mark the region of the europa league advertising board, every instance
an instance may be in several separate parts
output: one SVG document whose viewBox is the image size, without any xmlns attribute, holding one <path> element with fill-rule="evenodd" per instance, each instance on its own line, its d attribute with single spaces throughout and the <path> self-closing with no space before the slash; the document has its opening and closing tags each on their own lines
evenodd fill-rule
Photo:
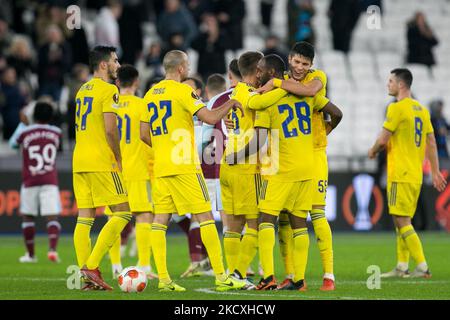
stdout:
<svg viewBox="0 0 450 320">
<path fill-rule="evenodd" d="M 393 225 L 387 211 L 386 192 L 384 188 L 378 184 L 374 176 L 364 173 L 330 173 L 327 193 L 326 214 L 332 228 L 336 231 L 358 231 L 362 232 L 391 230 Z M 450 231 L 450 186 L 440 195 L 424 180 L 421 195 L 418 202 L 416 215 L 413 222 L 416 228 L 423 230 L 434 230 L 445 229 Z M 13 172 L 9 171 L 0 173 L 2 177 L 0 184 L 0 233 L 16 233 L 20 231 L 21 220 L 19 211 L 20 197 L 20 172 Z M 72 232 L 76 223 L 77 209 L 72 187 L 72 174 L 68 172 L 59 172 L 60 193 L 62 206 L 61 221 L 63 232 Z M 96 223 L 93 232 L 98 232 L 103 223 Z M 98 215 L 103 216 L 101 207 L 98 211 Z M 218 214 L 215 214 L 216 220 L 220 219 Z M 174 232 L 179 228 L 173 228 Z"/>
</svg>

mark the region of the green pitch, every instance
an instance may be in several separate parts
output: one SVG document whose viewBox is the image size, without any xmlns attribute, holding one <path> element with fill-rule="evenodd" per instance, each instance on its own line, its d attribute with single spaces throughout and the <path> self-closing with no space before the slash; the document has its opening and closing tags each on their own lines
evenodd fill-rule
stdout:
<svg viewBox="0 0 450 320">
<path fill-rule="evenodd" d="M 67 268 L 76 261 L 71 237 L 67 236 L 61 238 L 58 251 L 62 260 L 61 264 L 53 264 L 46 259 L 47 241 L 45 235 L 37 238 L 36 252 L 39 260 L 38 264 L 19 264 L 18 259 L 24 252 L 23 239 L 19 236 L 0 236 L 0 300 L 9 299 L 170 299 L 180 300 L 185 299 L 193 300 L 210 299 L 218 300 L 236 299 L 280 299 L 284 300 L 303 299 L 450 299 L 450 264 L 449 259 L 450 235 L 443 233 L 420 233 L 428 262 L 434 277 L 430 279 L 381 279 L 381 289 L 368 289 L 367 280 L 371 274 L 367 273 L 368 266 L 378 265 L 382 272 L 389 270 L 395 266 L 395 233 L 380 233 L 354 234 L 334 234 L 335 271 L 337 291 L 326 293 L 319 291 L 322 270 L 317 246 L 312 235 L 307 273 L 308 292 L 303 293 L 290 291 L 266 292 L 245 291 L 220 293 L 214 291 L 213 277 L 206 277 L 179 279 L 179 275 L 188 267 L 188 253 L 186 239 L 181 235 L 168 237 L 168 267 L 173 279 L 187 288 L 187 292 L 179 293 L 159 293 L 156 288 L 158 283 L 154 280 L 150 281 L 146 290 L 140 294 L 127 294 L 120 291 L 115 280 L 112 280 L 109 258 L 106 256 L 101 266 L 105 280 L 114 286 L 114 292 L 85 292 L 67 289 L 66 280 L 70 275 L 66 273 Z M 283 280 L 282 267 L 278 247 L 275 251 L 277 276 L 279 280 Z M 122 262 L 124 267 L 136 264 L 136 258 L 125 257 Z M 256 258 L 252 267 L 257 270 Z"/>
</svg>

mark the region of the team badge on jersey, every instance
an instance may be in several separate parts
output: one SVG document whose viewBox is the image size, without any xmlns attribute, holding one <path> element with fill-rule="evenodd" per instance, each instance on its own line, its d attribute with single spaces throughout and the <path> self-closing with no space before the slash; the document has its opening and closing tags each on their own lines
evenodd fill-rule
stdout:
<svg viewBox="0 0 450 320">
<path fill-rule="evenodd" d="M 113 96 L 113 100 L 117 105 L 119 102 L 119 96 L 116 92 Z"/>
<path fill-rule="evenodd" d="M 191 95 L 194 99 L 199 100 L 200 100 L 200 97 L 194 92 L 192 92 Z"/>
</svg>

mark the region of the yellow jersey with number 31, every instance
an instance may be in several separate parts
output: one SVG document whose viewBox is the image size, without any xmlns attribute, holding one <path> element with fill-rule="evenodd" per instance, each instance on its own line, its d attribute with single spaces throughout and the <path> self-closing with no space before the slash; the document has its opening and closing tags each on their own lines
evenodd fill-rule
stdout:
<svg viewBox="0 0 450 320">
<path fill-rule="evenodd" d="M 400 101 L 393 103 L 388 106 L 386 117 L 383 127 L 392 133 L 388 143 L 387 152 L 387 182 L 400 182 L 421 184 L 423 179 L 422 168 L 425 154 L 427 135 L 433 133 L 433 129 L 428 110 L 417 101 L 410 98 L 405 98 Z"/>
<path fill-rule="evenodd" d="M 93 172 L 116 171 L 118 170 L 117 162 L 111 149 L 107 141 L 104 122 L 104 113 L 117 113 L 117 105 L 119 101 L 119 96 L 117 86 L 108 83 L 99 78 L 94 78 L 81 86 L 76 96 L 76 142 L 73 154 L 73 172 Z"/>
<path fill-rule="evenodd" d="M 305 181 L 313 178 L 314 157 L 312 115 L 314 111 L 320 111 L 330 101 L 323 96 L 319 95 L 312 97 L 300 97 L 289 94 L 270 107 L 256 113 L 255 127 L 265 128 L 270 130 L 271 143 L 269 148 L 270 154 L 270 165 L 262 167 L 261 173 L 266 179 L 286 182 Z"/>
<path fill-rule="evenodd" d="M 140 139 L 140 122 L 142 115 L 147 112 L 147 106 L 142 98 L 131 95 L 120 95 L 119 100 L 119 107 L 117 111 L 117 116 L 120 141 L 120 147 L 122 156 L 123 174 L 124 180 L 130 181 L 143 180 L 148 180 L 152 174 L 154 157 L 153 150 Z"/>
<path fill-rule="evenodd" d="M 150 125 L 150 134 L 155 157 L 154 168 L 154 173 L 155 177 L 159 177 L 195 173 L 201 173 L 200 163 L 195 142 L 193 116 L 201 109 L 206 106 L 200 98 L 194 92 L 190 86 L 171 80 L 163 80 L 151 88 L 146 94 L 144 99 L 147 109 L 141 117 L 141 122 L 148 122 Z"/>
</svg>

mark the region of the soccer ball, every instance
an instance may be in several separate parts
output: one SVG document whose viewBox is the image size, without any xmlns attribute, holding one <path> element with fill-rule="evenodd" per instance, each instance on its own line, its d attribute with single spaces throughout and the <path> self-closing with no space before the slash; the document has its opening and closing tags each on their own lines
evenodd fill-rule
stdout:
<svg viewBox="0 0 450 320">
<path fill-rule="evenodd" d="M 132 266 L 133 267 L 128 267 L 123 270 L 118 277 L 118 284 L 120 288 L 123 292 L 136 292 L 138 293 L 144 291 L 147 285 L 147 277 L 145 272 L 141 271 L 138 267 Z"/>
</svg>

